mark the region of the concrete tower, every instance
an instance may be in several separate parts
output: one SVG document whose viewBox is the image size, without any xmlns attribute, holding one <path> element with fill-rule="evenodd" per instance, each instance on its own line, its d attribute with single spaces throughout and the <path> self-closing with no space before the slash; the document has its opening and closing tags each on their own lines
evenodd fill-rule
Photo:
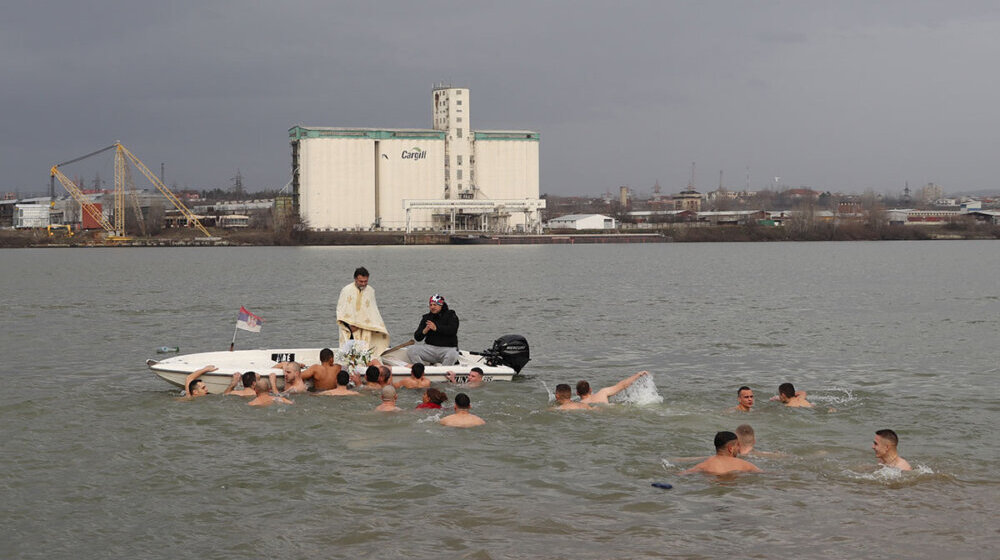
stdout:
<svg viewBox="0 0 1000 560">
<path fill-rule="evenodd" d="M 444 199 L 474 198 L 474 179 L 472 175 L 473 137 L 470 120 L 469 89 L 452 87 L 444 83 L 434 86 L 432 91 L 433 103 L 433 129 L 445 132 L 445 188 Z"/>
</svg>

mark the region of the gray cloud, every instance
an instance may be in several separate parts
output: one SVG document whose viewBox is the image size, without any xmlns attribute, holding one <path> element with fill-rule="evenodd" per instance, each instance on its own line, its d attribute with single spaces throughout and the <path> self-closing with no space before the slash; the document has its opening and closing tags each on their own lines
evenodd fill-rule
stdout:
<svg viewBox="0 0 1000 560">
<path fill-rule="evenodd" d="M 951 190 L 976 190 L 997 185 L 989 164 L 997 150 L 996 73 L 991 70 L 1000 46 L 1000 14 L 994 2 L 841 2 L 372 2 L 175 2 L 146 6 L 122 2 L 77 3 L 56 1 L 8 7 L 0 21 L 0 101 L 4 113 L 0 136 L 0 190 L 43 191 L 49 166 L 121 139 L 152 167 L 167 162 L 167 180 L 198 188 L 225 187 L 239 167 L 250 189 L 281 187 L 288 180 L 290 161 L 286 131 L 291 125 L 430 127 L 430 86 L 440 80 L 471 88 L 473 128 L 525 128 L 541 131 L 542 191 L 559 194 L 603 192 L 623 184 L 647 191 L 657 179 L 668 193 L 684 187 L 695 160 L 701 189 L 715 188 L 721 168 L 730 186 L 742 187 L 747 165 L 755 187 L 779 174 L 787 184 L 846 191 L 893 190 L 934 180 Z M 69 170 L 89 178 L 103 164 Z"/>
</svg>

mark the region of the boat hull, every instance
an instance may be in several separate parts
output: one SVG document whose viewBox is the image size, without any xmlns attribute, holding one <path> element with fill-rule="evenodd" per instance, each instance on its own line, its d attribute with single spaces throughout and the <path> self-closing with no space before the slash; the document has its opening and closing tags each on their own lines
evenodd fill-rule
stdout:
<svg viewBox="0 0 1000 560">
<path fill-rule="evenodd" d="M 210 394 L 222 394 L 232 380 L 233 373 L 252 371 L 265 376 L 274 372 L 279 390 L 284 386 L 283 371 L 272 366 L 281 361 L 295 361 L 309 365 L 319 363 L 320 348 L 284 348 L 279 349 L 268 349 L 208 352 L 176 356 L 161 360 L 147 360 L 147 365 L 153 373 L 169 383 L 182 388 L 187 375 L 209 365 L 216 366 L 217 370 L 203 374 L 199 379 L 203 380 Z M 505 365 L 493 366 L 486 364 L 483 356 L 460 350 L 460 363 L 452 366 L 426 365 L 424 376 L 432 382 L 448 382 L 447 371 L 454 371 L 457 383 L 465 381 L 471 368 L 478 367 L 484 371 L 484 381 L 511 381 L 517 374 L 513 369 Z M 384 364 L 391 367 L 393 380 L 397 380 L 410 376 L 410 369 L 407 365 L 405 348 L 400 348 L 383 354 L 380 358 Z"/>
</svg>

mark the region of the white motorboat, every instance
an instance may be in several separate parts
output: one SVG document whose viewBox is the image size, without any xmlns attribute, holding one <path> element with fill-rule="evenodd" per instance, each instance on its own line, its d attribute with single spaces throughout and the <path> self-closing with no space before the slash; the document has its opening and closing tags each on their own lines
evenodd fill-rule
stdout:
<svg viewBox="0 0 1000 560">
<path fill-rule="evenodd" d="M 283 387 L 283 372 L 273 367 L 278 362 L 295 361 L 309 365 L 319 363 L 320 348 L 282 348 L 268 349 L 206 352 L 176 356 L 161 360 L 147 360 L 146 364 L 154 373 L 169 383 L 182 388 L 188 375 L 210 364 L 218 368 L 201 376 L 211 394 L 222 394 L 231 382 L 233 374 L 253 371 L 263 376 L 275 372 L 279 388 Z M 483 369 L 484 381 L 510 381 L 519 375 L 521 370 L 530 359 L 528 342 L 519 335 L 506 335 L 495 340 L 491 348 L 480 352 L 460 351 L 459 364 L 446 366 L 437 364 L 426 365 L 424 376 L 432 382 L 445 382 L 449 371 L 453 371 L 457 382 L 464 382 L 473 366 Z M 406 343 L 386 351 L 378 358 L 386 365 L 391 367 L 393 380 L 398 380 L 410 375 L 406 354 Z"/>
</svg>

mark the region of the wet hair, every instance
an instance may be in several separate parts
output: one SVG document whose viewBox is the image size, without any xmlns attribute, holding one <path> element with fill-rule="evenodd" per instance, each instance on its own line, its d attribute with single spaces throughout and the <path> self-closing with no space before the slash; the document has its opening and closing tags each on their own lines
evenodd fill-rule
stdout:
<svg viewBox="0 0 1000 560">
<path fill-rule="evenodd" d="M 347 386 L 350 381 L 350 375 L 347 371 L 343 371 L 338 372 L 337 377 L 337 384 L 340 385 Z"/>
<path fill-rule="evenodd" d="M 366 369 L 365 376 L 367 383 L 376 383 L 379 381 L 380 371 L 378 366 L 371 365 Z"/>
<path fill-rule="evenodd" d="M 420 363 L 414 363 L 411 368 L 411 372 L 414 377 L 418 379 L 422 378 L 423 374 L 424 374 L 425 368 L 424 364 Z"/>
<path fill-rule="evenodd" d="M 391 378 L 391 370 L 388 366 L 379 366 L 379 373 L 378 382 L 383 384 L 389 382 Z"/>
<path fill-rule="evenodd" d="M 794 387 L 792 383 L 782 383 L 778 388 L 779 394 L 790 398 L 794 397 L 796 392 Z"/>
<path fill-rule="evenodd" d="M 255 372 L 251 371 L 248 371 L 242 374 L 241 379 L 242 383 L 245 388 L 252 388 L 256 380 L 257 376 Z"/>
<path fill-rule="evenodd" d="M 738 389 L 737 394 L 739 397 L 743 391 L 747 390 L 752 391 L 752 390 L 750 387 L 746 386 L 742 386 Z"/>
<path fill-rule="evenodd" d="M 188 395 L 190 396 L 193 392 L 194 388 L 197 384 L 197 383 L 203 381 L 200 379 L 194 379 L 188 384 L 187 391 Z"/>
<path fill-rule="evenodd" d="M 567 384 L 558 384 L 555 389 L 555 394 L 556 398 L 568 399 L 571 398 L 572 394 L 570 386 Z"/>
<path fill-rule="evenodd" d="M 262 377 L 257 380 L 255 388 L 262 392 L 269 392 L 271 388 L 269 380 L 266 378 Z"/>
<path fill-rule="evenodd" d="M 470 408 L 471 401 L 468 395 L 464 393 L 460 393 L 455 396 L 454 402 L 456 407 L 462 409 L 466 409 Z"/>
<path fill-rule="evenodd" d="M 480 375 L 484 375 L 484 373 L 482 369 L 478 367 L 474 367 L 470 369 L 470 373 L 474 371 L 479 373 Z"/>
<path fill-rule="evenodd" d="M 447 395 L 443 391 L 433 388 L 428 388 L 426 391 L 429 401 L 435 404 L 439 405 L 448 400 Z"/>
<path fill-rule="evenodd" d="M 390 384 L 385 386 L 381 390 L 381 399 L 384 401 L 390 401 L 395 400 L 397 396 L 397 392 L 395 388 Z"/>
<path fill-rule="evenodd" d="M 581 396 L 581 397 L 585 396 L 591 392 L 591 388 L 589 382 L 584 380 L 580 380 L 576 385 L 576 389 L 577 395 Z"/>
<path fill-rule="evenodd" d="M 898 446 L 898 436 L 893 430 L 889 429 L 882 429 L 875 432 L 875 434 L 883 439 L 887 440 L 891 442 L 893 446 Z"/>
<path fill-rule="evenodd" d="M 370 276 L 369 272 L 366 268 L 362 266 L 355 269 L 353 277 L 356 278 L 360 276 L 363 277 L 368 277 Z"/>
<path fill-rule="evenodd" d="M 321 362 L 325 362 L 334 357 L 334 353 L 330 348 L 325 348 L 320 351 L 319 358 Z"/>
<path fill-rule="evenodd" d="M 715 447 L 717 451 L 722 449 L 726 447 L 730 442 L 734 441 L 738 441 L 738 437 L 735 433 L 728 431 L 720 431 L 715 435 L 714 442 Z"/>
<path fill-rule="evenodd" d="M 755 440 L 755 434 L 753 429 L 749 424 L 744 424 L 736 427 L 735 432 L 738 437 L 741 441 L 748 439 Z"/>
</svg>

